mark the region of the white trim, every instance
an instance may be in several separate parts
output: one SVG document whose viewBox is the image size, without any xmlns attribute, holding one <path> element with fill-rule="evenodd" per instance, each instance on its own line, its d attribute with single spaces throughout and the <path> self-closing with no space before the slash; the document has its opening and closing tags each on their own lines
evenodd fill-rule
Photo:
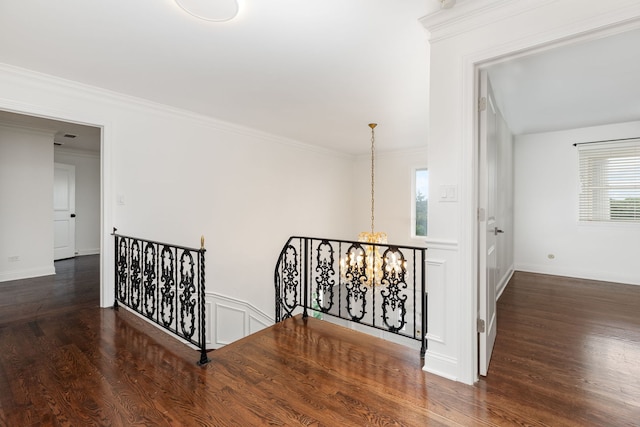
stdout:
<svg viewBox="0 0 640 427">
<path fill-rule="evenodd" d="M 44 267 L 21 270 L 17 270 L 4 273 L 0 273 L 0 282 L 12 281 L 44 276 L 55 275 L 55 268 L 53 265 L 49 267 Z M 0 283 L 0 287 L 2 286 Z"/>
<path fill-rule="evenodd" d="M 451 366 L 460 381 L 470 384 L 478 379 L 477 365 L 477 335 L 475 331 L 478 285 L 477 204 L 477 190 L 475 182 L 478 157 L 476 140 L 477 130 L 476 112 L 477 86 L 477 69 L 484 64 L 532 52 L 536 49 L 547 49 L 580 39 L 599 37 L 605 32 L 620 31 L 621 26 L 640 27 L 640 2 L 628 0 L 619 0 L 611 3 L 592 3 L 585 13 L 577 13 L 576 17 L 545 26 L 541 26 L 542 30 L 534 30 L 497 40 L 492 39 L 485 43 L 486 48 L 479 46 L 467 51 L 452 44 L 445 45 L 452 47 L 451 62 L 459 64 L 459 86 L 454 87 L 460 105 L 457 113 L 455 135 L 459 135 L 460 149 L 459 167 L 460 179 L 460 225 L 459 240 L 465 243 L 460 247 L 459 262 L 459 278 L 456 284 L 457 314 L 460 327 L 458 341 L 454 347 L 458 357 L 458 366 Z M 537 2 L 512 0 L 479 0 L 465 2 L 452 9 L 441 11 L 425 17 L 421 21 L 429 33 L 433 51 L 435 42 L 460 34 L 472 35 L 473 30 L 485 25 L 504 26 L 502 21 L 535 9 L 543 9 L 546 14 L 561 13 L 570 16 L 571 8 L 577 6 L 577 2 L 542 0 Z M 542 15 L 539 10 L 534 15 Z M 446 129 L 453 134 L 453 129 Z M 432 99 L 432 103 L 440 101 Z"/>
<path fill-rule="evenodd" d="M 206 320 L 206 329 L 208 334 L 207 341 L 211 348 L 220 348 L 232 342 L 245 337 L 262 329 L 274 324 L 273 318 L 250 303 L 239 299 L 213 292 L 205 292 L 205 298 L 207 307 Z M 235 315 L 236 321 L 224 323 L 219 319 L 226 315 L 227 317 Z"/>
<path fill-rule="evenodd" d="M 33 104 L 23 103 L 0 97 L 0 109 L 16 113 L 93 126 L 101 128 L 101 171 L 100 244 L 100 307 L 107 307 L 112 305 L 115 297 L 113 267 L 114 263 L 113 254 L 113 239 L 110 235 L 113 226 L 112 217 L 112 208 L 111 203 L 105 203 L 105 200 L 111 200 L 111 182 L 110 178 L 111 164 L 111 143 L 109 138 L 111 133 L 106 130 L 111 128 L 110 121 L 94 116 L 90 113 L 85 117 L 80 117 L 76 114 L 69 113 L 61 110 L 44 108 Z M 14 73 L 21 78 L 26 77 L 21 73 L 16 72 L 21 69 L 0 64 L 0 72 L 5 71 Z M 26 72 L 30 78 L 43 80 L 46 75 L 30 72 Z M 52 81 L 59 82 L 60 79 L 48 78 Z"/>
<path fill-rule="evenodd" d="M 441 344 L 445 344 L 446 316 L 446 299 L 447 295 L 446 288 L 446 260 L 426 258 L 427 280 L 426 286 L 427 292 L 427 330 L 426 337 L 428 341 L 437 342 Z M 438 325 L 441 329 L 434 332 L 434 325 Z M 438 315 L 436 319 L 434 312 Z"/>
<path fill-rule="evenodd" d="M 454 251 L 458 251 L 459 247 L 458 241 L 454 240 L 446 239 L 426 238 L 425 242 L 427 249 L 432 249 Z"/>
<path fill-rule="evenodd" d="M 557 268 L 551 266 L 528 264 L 515 264 L 515 270 L 525 272 L 549 275 L 568 277 L 588 280 L 608 282 L 640 286 L 640 278 L 624 275 L 620 275 L 613 271 L 604 271 L 580 270 Z"/>
<path fill-rule="evenodd" d="M 84 150 L 72 149 L 61 147 L 56 146 L 54 149 L 54 153 L 67 155 L 71 155 L 77 157 L 93 159 L 100 159 L 100 152 L 95 152 Z"/>
<path fill-rule="evenodd" d="M 425 362 L 423 368 L 424 371 L 428 372 L 453 381 L 458 381 L 458 377 L 450 373 L 458 371 L 458 362 L 455 358 L 436 353 L 433 352 L 427 349 L 425 356 Z"/>
<path fill-rule="evenodd" d="M 424 168 L 429 169 L 425 162 L 427 153 L 427 147 L 422 146 L 420 147 L 402 148 L 398 149 L 384 150 L 378 150 L 376 147 L 376 158 L 381 159 L 391 159 L 397 157 L 405 157 L 410 156 L 415 158 L 421 156 L 425 156 L 425 161 L 420 160 L 420 161 L 415 163 L 425 164 Z M 356 160 L 370 160 L 370 153 L 362 153 L 351 156 Z"/>
<path fill-rule="evenodd" d="M 99 248 L 95 248 L 93 249 L 89 249 L 77 250 L 76 253 L 77 256 L 98 255 L 100 254 L 100 250 Z"/>
<path fill-rule="evenodd" d="M 0 128 L 16 131 L 17 130 L 23 133 L 29 133 L 34 135 L 51 137 L 52 138 L 55 136 L 55 132 L 49 130 L 41 129 L 25 125 L 10 123 L 0 123 Z"/>
<path fill-rule="evenodd" d="M 512 265 L 499 283 L 496 290 L 496 301 L 498 301 L 504 291 L 505 290 L 515 271 L 514 267 Z"/>
<path fill-rule="evenodd" d="M 557 0 L 518 1 L 510 0 L 475 0 L 462 3 L 451 9 L 442 9 L 422 17 L 420 21 L 424 27 L 428 29 L 431 43 L 472 31 L 482 26 L 489 25 L 496 22 L 530 10 L 542 7 Z"/>
<path fill-rule="evenodd" d="M 38 81 L 75 91 L 79 91 L 88 96 L 94 97 L 102 102 L 108 101 L 124 103 L 130 108 L 135 108 L 149 112 L 154 112 L 162 114 L 168 114 L 191 120 L 214 129 L 258 139 L 304 151 L 333 156 L 341 158 L 354 159 L 354 155 L 332 150 L 267 133 L 186 110 L 128 95 L 37 72 L 7 64 L 0 63 L 0 72 L 11 73 L 19 77 Z M 57 113 L 52 115 L 44 114 L 46 118 L 55 118 Z M 96 126 L 96 124 L 86 123 L 80 123 Z"/>
</svg>

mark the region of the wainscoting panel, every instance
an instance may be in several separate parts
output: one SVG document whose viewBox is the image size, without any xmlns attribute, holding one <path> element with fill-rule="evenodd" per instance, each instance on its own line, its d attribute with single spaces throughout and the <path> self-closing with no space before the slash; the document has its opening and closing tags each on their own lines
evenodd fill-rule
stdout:
<svg viewBox="0 0 640 427">
<path fill-rule="evenodd" d="M 214 314 L 213 318 L 215 329 L 215 345 L 225 345 L 244 337 L 247 329 L 245 322 L 246 313 L 244 310 L 236 308 L 220 302 L 216 302 L 214 305 Z"/>
<path fill-rule="evenodd" d="M 213 293 L 206 293 L 207 321 L 207 334 L 212 336 L 207 337 L 209 348 L 218 348 L 247 336 L 273 324 L 274 320 L 269 316 L 247 302 L 222 295 Z"/>
<path fill-rule="evenodd" d="M 446 296 L 446 260 L 427 259 L 427 290 L 428 296 L 427 341 L 433 341 L 444 344 L 445 342 L 445 318 Z"/>
</svg>

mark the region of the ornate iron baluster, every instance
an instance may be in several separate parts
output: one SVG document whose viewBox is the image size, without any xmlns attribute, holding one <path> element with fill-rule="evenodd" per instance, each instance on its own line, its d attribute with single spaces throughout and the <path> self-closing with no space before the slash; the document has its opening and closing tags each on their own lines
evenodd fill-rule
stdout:
<svg viewBox="0 0 640 427">
<path fill-rule="evenodd" d="M 186 338 L 191 339 L 195 332 L 195 315 L 196 301 L 194 296 L 196 291 L 194 283 L 194 261 L 190 251 L 184 250 L 180 258 L 180 281 L 179 285 L 180 317 L 180 324 L 182 332 Z"/>
<path fill-rule="evenodd" d="M 282 308 L 284 309 L 283 320 L 293 316 L 293 310 L 298 306 L 298 293 L 300 270 L 299 272 L 298 257 L 297 252 L 295 247 L 289 244 L 284 251 L 283 262 L 283 268 L 282 272 L 283 278 L 283 285 L 281 300 Z"/>
<path fill-rule="evenodd" d="M 156 249 L 156 245 L 148 241 L 145 246 L 143 259 L 144 265 L 143 275 L 144 279 L 143 285 L 144 289 L 143 298 L 143 314 L 150 319 L 154 319 L 157 308 L 156 297 L 157 276 Z"/>
<path fill-rule="evenodd" d="M 315 278 L 316 282 L 315 297 L 315 301 L 317 305 L 323 313 L 327 313 L 334 305 L 334 289 L 335 281 L 333 278 L 335 274 L 334 263 L 334 250 L 332 246 L 327 240 L 323 240 L 317 247 L 317 264 L 315 271 L 319 273 L 319 276 Z M 328 299 L 326 297 L 328 292 Z"/>
<path fill-rule="evenodd" d="M 128 294 L 127 290 L 128 274 L 129 269 L 128 266 L 128 247 L 126 238 L 121 237 L 119 240 L 118 256 L 117 261 L 118 278 L 117 291 L 118 299 L 123 302 L 127 302 L 127 298 Z"/>
<path fill-rule="evenodd" d="M 173 324 L 175 293 L 175 268 L 173 251 L 166 244 L 162 249 L 160 256 L 161 275 L 160 279 L 161 285 L 160 292 L 161 296 L 160 305 L 160 320 L 163 326 L 168 328 Z"/>
<path fill-rule="evenodd" d="M 394 247 L 390 247 L 383 253 L 382 274 L 383 272 L 382 284 L 385 285 L 381 291 L 383 316 L 383 321 L 390 331 L 395 333 L 403 328 L 406 323 L 406 305 L 407 295 L 401 294 L 402 289 L 407 289 L 407 284 L 405 283 L 406 267 L 406 261 L 401 251 Z"/>
<path fill-rule="evenodd" d="M 364 284 L 368 280 L 366 272 L 367 268 L 366 252 L 360 244 L 354 243 L 348 248 L 346 256 L 346 268 L 345 277 L 347 281 L 346 285 L 347 293 L 346 299 L 347 311 L 353 321 L 360 322 L 366 313 L 366 307 L 367 303 L 366 296 L 368 289 Z M 359 302 L 360 304 L 360 311 L 356 311 L 357 307 L 353 306 Z"/>
<path fill-rule="evenodd" d="M 132 307 L 137 311 L 139 311 L 141 295 L 141 257 L 140 244 L 137 239 L 133 239 L 131 245 L 131 274 L 130 299 Z"/>
</svg>

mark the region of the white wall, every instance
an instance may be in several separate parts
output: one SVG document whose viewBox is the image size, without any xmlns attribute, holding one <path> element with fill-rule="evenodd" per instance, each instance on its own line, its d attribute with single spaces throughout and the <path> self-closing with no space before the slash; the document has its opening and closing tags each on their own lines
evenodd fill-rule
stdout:
<svg viewBox="0 0 640 427">
<path fill-rule="evenodd" d="M 54 274 L 53 249 L 53 134 L 14 127 L 0 126 L 0 282 L 10 280 Z"/>
<path fill-rule="evenodd" d="M 578 222 L 578 195 L 579 185 L 577 151 L 573 143 L 635 137 L 640 136 L 640 121 L 629 123 L 517 136 L 515 145 L 516 195 L 515 204 L 516 218 L 515 262 L 518 270 L 640 285 L 640 224 L 587 224 Z"/>
<path fill-rule="evenodd" d="M 389 243 L 401 245 L 425 247 L 425 238 L 412 238 L 411 233 L 412 185 L 413 174 L 415 169 L 427 167 L 427 147 L 421 149 L 407 150 L 391 152 L 377 152 L 375 164 L 375 231 L 387 231 Z M 353 185 L 349 187 L 354 201 L 353 218 L 356 232 L 348 238 L 355 240 L 360 231 L 370 231 L 371 203 L 371 159 L 369 155 L 358 156 L 354 164 L 351 181 Z"/>
<path fill-rule="evenodd" d="M 103 149 L 101 156 L 104 178 L 101 189 L 105 202 L 101 238 L 103 290 L 102 305 L 107 306 L 113 303 L 113 242 L 110 233 L 115 225 L 120 233 L 199 248 L 201 234 L 205 236 L 207 251 L 207 291 L 247 302 L 268 315 L 274 314 L 273 270 L 280 250 L 291 234 L 326 236 L 349 238 L 353 230 L 351 216 L 353 205 L 343 184 L 351 177 L 352 158 L 314 148 L 168 107 L 4 65 L 0 67 L 0 108 L 7 110 L 103 127 Z"/>
<path fill-rule="evenodd" d="M 113 156 L 119 161 L 114 167 L 115 199 L 124 199 L 124 204 L 115 206 L 115 223 L 120 233 L 195 247 L 199 246 L 200 236 L 205 235 L 207 254 L 206 271 L 207 290 L 248 302 L 267 313 L 274 314 L 274 288 L 273 277 L 276 260 L 288 237 L 294 235 L 345 238 L 351 229 L 351 203 L 343 184 L 349 175 L 351 158 L 315 150 L 305 146 L 282 143 L 259 135 L 224 129 L 211 122 L 176 116 L 160 111 L 150 114 L 136 114 L 133 121 L 121 121 L 117 131 L 130 142 L 116 145 Z"/>
<path fill-rule="evenodd" d="M 54 147 L 54 158 L 55 162 L 74 165 L 76 173 L 76 195 L 75 199 L 76 207 L 75 211 L 76 215 L 76 251 L 79 256 L 100 253 L 100 154 L 95 154 L 69 150 L 62 148 Z"/>
<path fill-rule="evenodd" d="M 556 41 L 566 42 L 573 37 L 582 37 L 594 31 L 613 31 L 616 24 L 637 27 L 640 14 L 640 3 L 626 0 L 614 0 L 606 2 L 566 0 L 527 2 L 515 0 L 461 0 L 451 9 L 444 9 L 422 19 L 422 23 L 429 32 L 430 45 L 430 83 L 429 138 L 428 153 L 430 176 L 430 198 L 441 185 L 453 185 L 458 188 L 459 203 L 430 203 L 429 216 L 430 229 L 428 242 L 430 258 L 439 262 L 445 292 L 441 317 L 429 325 L 438 328 L 439 340 L 430 341 L 425 361 L 425 369 L 466 383 L 477 381 L 477 341 L 476 318 L 478 305 L 477 236 L 477 132 L 475 128 L 478 98 L 476 80 L 476 67 L 512 54 L 521 54 L 530 49 L 542 48 Z"/>
</svg>

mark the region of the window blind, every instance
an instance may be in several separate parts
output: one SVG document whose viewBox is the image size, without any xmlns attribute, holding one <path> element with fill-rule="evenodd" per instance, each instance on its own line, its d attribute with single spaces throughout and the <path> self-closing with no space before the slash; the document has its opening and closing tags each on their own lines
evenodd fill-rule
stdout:
<svg viewBox="0 0 640 427">
<path fill-rule="evenodd" d="M 580 186 L 579 195 L 579 221 L 631 222 L 640 222 L 640 138 L 626 140 L 576 144 L 578 150 Z"/>
</svg>

